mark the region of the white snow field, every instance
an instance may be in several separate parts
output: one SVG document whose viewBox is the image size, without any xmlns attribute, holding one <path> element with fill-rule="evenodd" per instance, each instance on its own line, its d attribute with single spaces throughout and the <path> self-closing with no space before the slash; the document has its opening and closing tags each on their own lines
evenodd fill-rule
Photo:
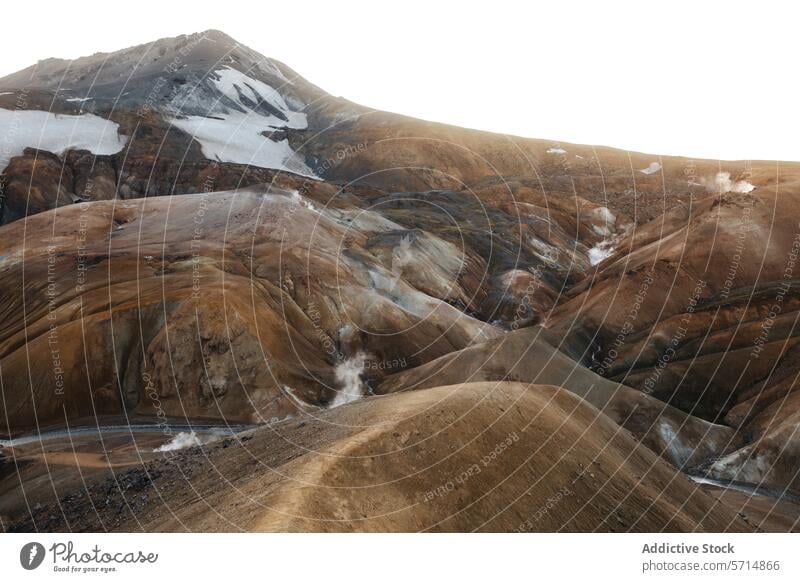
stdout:
<svg viewBox="0 0 800 582">
<path fill-rule="evenodd" d="M 304 161 L 290 146 L 287 139 L 274 140 L 264 135 L 279 129 L 306 129 L 307 119 L 304 113 L 292 110 L 277 90 L 228 66 L 213 73 L 208 80 L 217 92 L 217 97 L 208 106 L 208 116 L 195 115 L 172 118 L 173 124 L 190 135 L 200 143 L 202 153 L 205 157 L 222 162 L 236 163 L 287 171 L 311 177 L 316 177 Z M 270 108 L 281 115 L 270 112 Z"/>
<path fill-rule="evenodd" d="M 77 115 L 62 115 L 36 110 L 12 110 L 0 108 L 0 166 L 0 170 L 5 169 L 12 157 L 21 155 L 27 146 L 59 154 L 71 149 L 83 149 L 99 155 L 109 155 L 121 151 L 127 141 L 127 137 L 118 133 L 119 125 L 91 114 Z"/>
</svg>

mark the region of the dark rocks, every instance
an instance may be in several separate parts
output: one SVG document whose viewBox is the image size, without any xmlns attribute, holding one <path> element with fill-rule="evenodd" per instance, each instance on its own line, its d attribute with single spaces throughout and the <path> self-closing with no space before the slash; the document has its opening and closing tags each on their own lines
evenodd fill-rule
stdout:
<svg viewBox="0 0 800 582">
<path fill-rule="evenodd" d="M 75 199 L 73 188 L 73 172 L 71 167 L 54 154 L 32 148 L 26 148 L 22 156 L 13 157 L 4 172 L 5 198 L 2 214 L 2 223 L 5 224 L 26 216 L 61 206 L 74 204 Z"/>
</svg>

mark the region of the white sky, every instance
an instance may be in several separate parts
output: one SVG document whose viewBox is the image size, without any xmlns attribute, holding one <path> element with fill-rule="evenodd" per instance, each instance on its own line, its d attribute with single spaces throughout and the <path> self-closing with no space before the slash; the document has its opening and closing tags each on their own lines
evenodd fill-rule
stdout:
<svg viewBox="0 0 800 582">
<path fill-rule="evenodd" d="M 768 2 L 634 2 L 550 0 L 546 2 L 439 2 L 433 1 L 373 2 L 269 0 L 254 2 L 227 0 L 182 2 L 138 0 L 117 11 L 112 1 L 61 2 L 5 2 L 3 8 L 4 29 L 0 35 L 0 75 L 8 74 L 49 56 L 69 58 L 127 47 L 164 37 L 216 28 L 265 55 L 279 59 L 322 88 L 367 106 L 462 126 L 538 138 L 614 146 L 653 153 L 723 158 L 800 160 L 800 8 Z"/>
</svg>

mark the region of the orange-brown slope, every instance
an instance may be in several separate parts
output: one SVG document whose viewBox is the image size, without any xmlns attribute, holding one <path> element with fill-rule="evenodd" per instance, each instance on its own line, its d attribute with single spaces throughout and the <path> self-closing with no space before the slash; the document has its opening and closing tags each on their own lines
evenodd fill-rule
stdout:
<svg viewBox="0 0 800 582">
<path fill-rule="evenodd" d="M 89 529 L 169 531 L 752 531 L 752 526 L 707 494 L 585 401 L 567 391 L 551 386 L 505 382 L 464 384 L 370 398 L 312 416 L 283 422 L 205 447 L 191 449 L 163 461 L 153 461 L 118 475 L 121 488 L 112 481 L 90 483 L 85 492 L 58 491 L 68 503 L 37 508 L 30 519 L 13 524 L 15 532 L 46 522 L 50 529 L 80 531 Z"/>
<path fill-rule="evenodd" d="M 286 467 L 288 478 L 262 501 L 267 509 L 250 527 L 259 531 L 644 531 L 737 530 L 749 528 L 730 512 L 715 510 L 711 500 L 590 405 L 564 390 L 549 386 L 531 386 L 514 383 L 479 383 L 437 388 L 377 399 L 353 408 L 364 429 Z"/>
<path fill-rule="evenodd" d="M 319 203 L 292 189 L 275 186 L 229 192 L 94 203 L 59 209 L 8 225 L 0 231 L 3 300 L 0 333 L 4 402 L 0 425 L 10 432 L 65 420 L 124 411 L 148 415 L 219 417 L 240 421 L 267 420 L 293 413 L 304 403 L 324 405 L 336 395 L 335 367 L 364 351 L 374 361 L 401 361 L 412 366 L 502 332 L 451 307 L 445 295 L 428 295 L 405 281 L 366 249 L 366 241 L 376 231 L 400 227 L 371 212 L 361 213 L 361 228 L 355 229 L 349 217 L 319 207 Z M 426 264 L 440 290 L 469 297 L 477 292 L 468 274 L 434 262 Z M 379 375 L 382 367 L 369 368 Z"/>
<path fill-rule="evenodd" d="M 726 193 L 698 201 L 689 208 L 675 210 L 641 228 L 620 243 L 618 252 L 600 265 L 597 273 L 572 290 L 547 325 L 566 338 L 564 345 L 573 357 L 607 378 L 627 384 L 669 402 L 687 412 L 731 425 L 756 444 L 715 465 L 719 477 L 798 488 L 797 418 L 794 414 L 795 384 L 800 365 L 797 322 L 800 299 L 797 282 L 800 230 L 796 218 L 800 204 L 800 188 L 794 184 L 780 188 L 759 188 L 751 193 Z"/>
<path fill-rule="evenodd" d="M 376 388 L 378 393 L 390 393 L 465 382 L 502 381 L 526 382 L 532 384 L 549 384 L 561 386 L 583 398 L 633 434 L 648 447 L 678 467 L 688 469 L 732 449 L 740 440 L 729 427 L 710 423 L 687 414 L 644 393 L 598 376 L 557 349 L 559 339 L 544 328 L 534 327 L 511 332 L 501 337 L 448 354 L 421 366 L 389 376 Z"/>
</svg>

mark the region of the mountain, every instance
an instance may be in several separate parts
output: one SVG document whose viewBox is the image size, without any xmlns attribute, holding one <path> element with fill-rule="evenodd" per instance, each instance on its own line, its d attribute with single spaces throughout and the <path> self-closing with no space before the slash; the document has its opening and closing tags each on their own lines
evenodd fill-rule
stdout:
<svg viewBox="0 0 800 582">
<path fill-rule="evenodd" d="M 49 59 L 0 80 L 0 194 L 0 411 L 0 524 L 13 530 L 181 529 L 326 530 L 520 530 L 621 531 L 794 529 L 800 516 L 797 432 L 797 226 L 800 164 L 779 162 L 694 160 L 479 132 L 381 112 L 329 95 L 281 63 L 260 55 L 216 30 L 71 60 Z M 226 487 L 231 483 L 260 492 L 277 513 L 239 507 Z M 402 509 L 459 478 L 457 493 L 429 498 L 417 514 Z M 160 519 L 156 496 L 185 508 L 179 517 Z M 491 462 L 465 477 L 462 471 L 488 454 Z M 114 503 L 123 501 L 129 513 L 89 509 Z M 507 456 L 491 452 L 513 434 Z M 538 511 L 561 491 L 550 515 Z M 222 473 L 209 477 L 207 453 Z"/>
<path fill-rule="evenodd" d="M 609 149 L 518 138 L 442 125 L 377 111 L 330 96 L 281 63 L 263 56 L 214 30 L 71 60 L 49 59 L 0 80 L 0 128 L 7 137 L 2 160 L 6 194 L 3 222 L 78 200 L 125 198 L 226 189 L 269 181 L 277 169 L 338 183 L 367 185 L 391 191 L 450 190 L 469 192 L 472 188 L 534 189 L 573 198 L 575 194 L 636 221 L 650 219 L 666 208 L 687 201 L 685 168 L 689 165 L 698 178 L 726 171 L 734 178 L 753 169 L 736 162 L 722 168 L 715 162 L 634 154 Z M 57 159 L 41 156 L 26 147 L 57 153 Z M 85 150 L 98 155 L 87 164 Z"/>
</svg>

